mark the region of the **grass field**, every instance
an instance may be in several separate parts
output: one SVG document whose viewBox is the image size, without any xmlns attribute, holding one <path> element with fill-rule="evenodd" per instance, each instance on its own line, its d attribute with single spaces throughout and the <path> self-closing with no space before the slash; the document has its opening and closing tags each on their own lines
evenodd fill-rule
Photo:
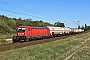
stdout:
<svg viewBox="0 0 90 60">
<path fill-rule="evenodd" d="M 12 41 L 7 41 L 4 39 L 11 38 L 17 34 L 6 34 L 4 35 L 0 34 L 0 38 L 3 38 L 1 39 L 0 40 L 0 45 L 5 44 L 12 43 Z"/>
<path fill-rule="evenodd" d="M 83 34 L 79 35 L 81 34 L 74 36 L 68 38 L 55 41 L 46 43 L 40 44 L 35 45 L 21 48 L 4 51 L 1 51 L 0 54 L 0 60 L 64 60 L 65 59 L 74 52 L 80 48 L 81 48 L 76 54 L 72 56 L 69 60 L 87 60 L 85 59 L 89 60 L 90 59 L 89 55 L 90 57 L 90 39 L 89 35 L 90 37 L 90 32 Z M 88 41 L 88 42 L 86 45 L 85 43 Z"/>
<path fill-rule="evenodd" d="M 4 44 L 8 44 L 9 43 L 5 40 L 0 40 L 0 45 Z"/>
<path fill-rule="evenodd" d="M 2 34 L 4 35 L 0 34 L 0 38 L 4 38 L 3 39 L 15 36 L 17 34 Z"/>
</svg>

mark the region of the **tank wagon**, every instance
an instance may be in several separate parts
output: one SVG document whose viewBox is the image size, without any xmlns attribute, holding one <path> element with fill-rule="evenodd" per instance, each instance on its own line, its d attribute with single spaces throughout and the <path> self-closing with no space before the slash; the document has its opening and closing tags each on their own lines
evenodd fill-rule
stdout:
<svg viewBox="0 0 90 60">
<path fill-rule="evenodd" d="M 83 29 L 79 29 L 80 34 L 81 33 L 85 31 Z"/>
<path fill-rule="evenodd" d="M 65 35 L 70 34 L 71 29 L 70 28 L 62 27 L 58 27 L 48 26 L 46 27 L 50 29 L 50 35 L 56 35 L 54 36 L 61 35 Z"/>
<path fill-rule="evenodd" d="M 73 34 L 81 33 L 85 31 L 82 29 L 72 28 L 71 30 Z"/>
<path fill-rule="evenodd" d="M 65 33 L 64 32 L 64 28 L 60 27 L 59 27 L 47 26 L 47 29 L 48 27 L 50 31 L 50 35 L 54 36 L 57 35 Z"/>
<path fill-rule="evenodd" d="M 64 35 L 68 35 L 71 34 L 71 29 L 67 27 L 64 27 Z"/>
</svg>

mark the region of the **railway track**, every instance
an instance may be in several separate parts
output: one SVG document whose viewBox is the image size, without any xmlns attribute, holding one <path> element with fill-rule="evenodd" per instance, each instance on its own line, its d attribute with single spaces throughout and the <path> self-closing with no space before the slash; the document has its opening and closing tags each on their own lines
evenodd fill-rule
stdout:
<svg viewBox="0 0 90 60">
<path fill-rule="evenodd" d="M 78 34 L 73 34 L 75 35 L 71 35 L 59 37 L 52 38 L 39 40 L 26 42 L 18 43 L 20 42 L 14 43 L 7 44 L 1 45 L 0 46 L 0 51 L 8 50 L 12 49 L 19 48 L 27 46 L 35 45 L 36 44 L 40 44 L 48 42 L 54 41 L 67 38 L 68 37 L 73 36 Z M 82 34 L 81 32 L 80 34 Z"/>
</svg>

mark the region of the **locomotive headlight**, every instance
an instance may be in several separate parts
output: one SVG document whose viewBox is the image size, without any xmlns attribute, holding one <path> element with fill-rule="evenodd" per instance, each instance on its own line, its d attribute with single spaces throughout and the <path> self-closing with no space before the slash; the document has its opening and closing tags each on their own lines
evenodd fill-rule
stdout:
<svg viewBox="0 0 90 60">
<path fill-rule="evenodd" d="M 23 32 L 22 34 L 24 34 Z"/>
<path fill-rule="evenodd" d="M 19 36 L 19 33 L 18 34 Z"/>
</svg>

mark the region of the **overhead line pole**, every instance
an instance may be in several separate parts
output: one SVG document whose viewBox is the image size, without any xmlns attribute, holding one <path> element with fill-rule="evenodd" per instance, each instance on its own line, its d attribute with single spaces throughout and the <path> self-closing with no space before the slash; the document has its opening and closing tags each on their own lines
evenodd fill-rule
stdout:
<svg viewBox="0 0 90 60">
<path fill-rule="evenodd" d="M 80 21 L 78 20 L 77 22 L 73 21 L 77 26 L 77 28 L 76 26 L 77 30 L 80 25 Z"/>
</svg>

